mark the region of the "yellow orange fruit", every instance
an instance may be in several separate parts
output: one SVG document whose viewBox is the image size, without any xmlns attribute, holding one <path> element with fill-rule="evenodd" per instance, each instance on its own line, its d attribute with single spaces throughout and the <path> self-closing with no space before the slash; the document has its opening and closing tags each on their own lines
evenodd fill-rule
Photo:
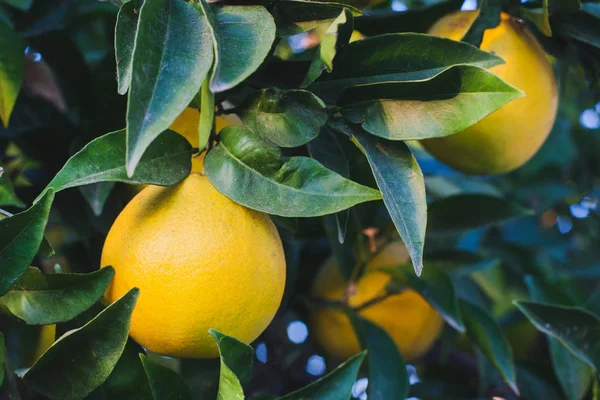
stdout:
<svg viewBox="0 0 600 400">
<path fill-rule="evenodd" d="M 415 291 L 408 289 L 400 293 L 392 295 L 382 301 L 366 307 L 359 311 L 359 315 L 384 329 L 393 340 L 405 359 L 410 361 L 424 354 L 433 344 L 442 330 L 443 321 L 440 315 Z M 345 313 L 336 309 L 323 307 L 311 309 L 311 331 L 320 345 L 332 356 L 343 360 L 360 351 L 358 341 L 350 322 Z M 377 272 L 378 268 L 404 264 L 409 268 L 409 257 L 405 246 L 400 242 L 394 242 L 385 247 L 366 267 L 366 272 L 358 281 L 355 288 L 348 297 L 348 305 L 355 308 L 385 293 L 385 288 L 391 278 L 387 273 Z M 347 285 L 342 276 L 335 260 L 331 257 L 320 270 L 314 282 L 312 294 L 317 297 L 332 301 L 341 301 L 347 293 Z"/>
<path fill-rule="evenodd" d="M 217 191 L 205 176 L 193 172 L 181 183 L 172 187 L 147 186 L 123 209 L 111 228 L 103 248 L 101 266 L 114 266 L 115 276 L 105 295 L 106 300 L 112 303 L 134 287 L 140 288 L 140 295 L 133 313 L 130 331 L 132 338 L 152 352 L 177 357 L 210 358 L 218 356 L 218 350 L 208 330 L 212 328 L 248 343 L 257 338 L 272 320 L 280 304 L 284 290 L 286 274 L 285 259 L 281 241 L 277 230 L 267 214 L 251 210 L 235 203 Z"/>
<path fill-rule="evenodd" d="M 546 139 L 555 121 L 558 104 L 557 84 L 550 64 L 539 42 L 525 27 L 522 22 L 513 18 L 506 14 L 502 14 L 500 26 L 485 31 L 480 48 L 504 59 L 505 63 L 491 68 L 490 71 L 524 92 L 525 96 L 510 102 L 472 126 L 461 132 L 447 137 L 424 140 L 420 142 L 433 156 L 449 166 L 465 173 L 478 175 L 506 173 L 519 167 L 529 160 L 538 150 Z M 453 13 L 442 18 L 430 28 L 429 34 L 459 40 L 465 35 L 477 15 L 477 11 Z"/>
</svg>

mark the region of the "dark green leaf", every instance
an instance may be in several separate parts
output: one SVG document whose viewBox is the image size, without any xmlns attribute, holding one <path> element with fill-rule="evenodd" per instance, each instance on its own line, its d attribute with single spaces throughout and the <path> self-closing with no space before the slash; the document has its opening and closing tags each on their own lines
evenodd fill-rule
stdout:
<svg viewBox="0 0 600 400">
<path fill-rule="evenodd" d="M 361 364 L 367 352 L 365 351 L 355 355 L 328 374 L 307 386 L 287 395 L 283 396 L 280 400 L 346 400 L 350 399 L 353 385 L 356 379 Z"/>
<path fill-rule="evenodd" d="M 516 381 L 515 368 L 511 349 L 502 332 L 496 323 L 485 310 L 471 303 L 460 299 L 459 304 L 468 337 L 473 344 L 477 346 L 497 370 L 513 391 L 517 394 L 519 393 Z"/>
<path fill-rule="evenodd" d="M 53 274 L 43 275 L 39 269 L 30 266 L 23 275 L 6 295 L 0 297 L 0 306 L 5 307 L 14 316 L 31 325 L 44 325 L 69 321 L 93 305 L 102 295 L 114 276 L 114 271 L 111 267 L 103 268 L 96 272 L 85 274 Z"/>
<path fill-rule="evenodd" d="M 53 399 L 67 400 L 72 399 L 81 399 L 103 383 L 111 373 L 122 353 L 127 341 L 132 313 L 140 291 L 135 287 L 100 313 L 92 320 L 80 328 L 67 332 L 54 343 L 35 363 L 24 375 L 23 379 L 34 389 L 40 393 Z"/>
<path fill-rule="evenodd" d="M 534 301 L 539 302 L 559 304 L 559 305 L 576 306 L 577 304 L 576 300 L 567 292 L 557 285 L 546 282 L 540 278 L 528 275 L 523 278 L 528 289 L 530 295 Z"/>
<path fill-rule="evenodd" d="M 479 47 L 481 43 L 485 30 L 497 27 L 501 22 L 500 14 L 502 10 L 503 2 L 502 0 L 481 0 L 479 4 L 479 15 L 472 24 L 467 32 L 462 39 L 462 41 L 473 45 Z"/>
<path fill-rule="evenodd" d="M 205 169 L 210 181 L 219 191 L 235 201 L 250 208 L 272 214 L 283 216 L 297 216 L 302 217 L 326 215 L 346 209 L 363 202 L 382 199 L 378 191 L 348 180 L 324 167 L 314 159 L 303 157 L 293 157 L 285 161 L 279 148 L 270 144 L 243 127 L 227 127 L 220 132 L 220 144 L 206 156 Z"/>
<path fill-rule="evenodd" d="M 501 222 L 507 220 L 532 215 L 531 211 L 513 203 L 510 203 L 503 199 L 487 195 L 469 194 L 461 194 L 438 200 L 429 205 L 428 210 L 428 231 L 437 233 L 442 232 L 450 232 L 471 229 Z"/>
<path fill-rule="evenodd" d="M 11 206 L 15 207 L 24 208 L 25 204 L 18 198 L 14 191 L 13 185 L 11 183 L 9 179 L 6 175 L 2 174 L 2 169 L 0 166 L 0 207 L 7 206 Z"/>
<path fill-rule="evenodd" d="M 204 150 L 204 149 L 208 143 L 214 124 L 215 100 L 214 95 L 210 90 L 208 76 L 205 80 L 201 89 L 201 105 L 200 120 L 198 128 L 199 142 L 198 146 L 200 151 Z"/>
<path fill-rule="evenodd" d="M 138 18 L 135 1 L 130 1 L 122 6 L 118 14 L 115 29 L 115 55 L 117 67 L 118 93 L 124 95 L 127 91 L 131 82 L 132 68 L 132 62 Z"/>
<path fill-rule="evenodd" d="M 189 3 L 177 0 L 146 0 L 141 8 L 132 62 L 132 74 L 127 113 L 127 175 L 132 176 L 137 165 L 146 149 L 176 118 L 188 105 L 198 92 L 213 62 L 212 41 L 208 24 L 196 7 Z"/>
<path fill-rule="evenodd" d="M 551 371 L 539 371 L 538 365 L 527 366 L 517 365 L 517 373 L 518 381 L 527 383 L 520 387 L 522 398 L 527 399 L 561 400 L 565 400 L 561 394 L 558 387 L 554 383 L 554 378 L 551 373 Z"/>
<path fill-rule="evenodd" d="M 156 140 L 151 144 L 139 162 L 135 172 L 132 177 L 127 176 L 125 161 L 126 145 L 126 130 L 121 130 L 107 134 L 95 139 L 70 158 L 46 188 L 59 191 L 72 187 L 87 185 L 100 182 L 120 182 L 132 184 L 151 184 L 165 186 L 170 186 L 180 182 L 188 175 L 191 169 L 191 146 L 184 137 L 172 131 L 166 131 Z"/>
<path fill-rule="evenodd" d="M 354 129 L 353 136 L 361 149 L 366 155 L 380 190 L 383 196 L 383 200 L 398 231 L 410 254 L 416 274 L 420 275 L 423 268 L 423 252 L 427 220 L 427 207 L 423 174 L 416 160 L 404 142 L 394 142 L 372 136 L 358 129 Z"/>
<path fill-rule="evenodd" d="M 139 357 L 146 372 L 152 392 L 154 400 L 185 400 L 192 399 L 190 390 L 180 375 L 168 368 L 150 361 L 144 354 L 139 354 Z"/>
<path fill-rule="evenodd" d="M 243 386 L 249 382 L 251 377 L 252 365 L 253 357 L 254 353 L 252 348 L 246 344 L 234 338 L 221 333 L 211 328 L 209 332 L 215 340 L 219 348 L 220 356 L 220 374 L 218 395 L 216 400 L 232 400 L 236 399 L 243 400 L 244 398 Z"/>
<path fill-rule="evenodd" d="M 562 13 L 552 17 L 551 22 L 552 30 L 555 36 L 560 36 L 579 41 L 594 47 L 600 49 L 600 33 L 597 28 L 598 24 L 598 17 L 594 15 L 593 8 L 584 7 L 583 12 L 573 13 Z"/>
<path fill-rule="evenodd" d="M 515 304 L 538 330 L 556 339 L 574 355 L 595 370 L 597 374 L 600 369 L 600 342 L 598 338 L 600 334 L 600 318 L 580 307 L 557 306 L 539 303 L 522 301 L 514 301 Z"/>
<path fill-rule="evenodd" d="M 307 87 L 320 77 L 322 72 L 326 70 L 331 73 L 333 69 L 333 62 L 336 55 L 338 47 L 348 44 L 353 30 L 353 21 L 352 13 L 346 7 L 329 27 L 321 39 L 314 57 L 310 65 L 306 76 L 299 87 Z"/>
<path fill-rule="evenodd" d="M 353 15 L 357 16 L 362 14 L 360 10 L 341 3 L 331 2 L 324 2 L 308 0 L 276 0 L 271 2 L 270 10 L 275 20 L 278 36 L 289 36 L 301 33 L 315 28 L 320 24 L 331 22 L 338 17 L 345 7 L 349 9 Z"/>
<path fill-rule="evenodd" d="M 283 147 L 297 147 L 309 142 L 317 136 L 321 127 L 326 123 L 328 115 L 324 103 L 312 93 L 304 90 L 293 90 L 285 91 L 274 88 L 262 90 L 249 98 L 240 116 L 248 129 L 276 144 Z"/>
<path fill-rule="evenodd" d="M 3 123 L 4 127 L 8 127 L 11 114 L 22 85 L 24 72 L 24 46 L 20 38 L 10 25 L 0 18 L 0 50 L 0 119 Z"/>
<path fill-rule="evenodd" d="M 4 340 L 4 336 L 2 332 L 0 332 L 0 387 L 2 386 L 5 372 L 5 352 L 6 352 Z"/>
<path fill-rule="evenodd" d="M 41 199 L 27 210 L 9 217 L 0 220 L 0 296 L 6 294 L 12 286 L 21 276 L 30 265 L 39 249 L 43 239 L 44 231 L 54 196 L 54 192 L 49 189 Z"/>
<path fill-rule="evenodd" d="M 33 0 L 0 0 L 0 3 L 3 3 L 14 7 L 19 9 L 23 11 L 27 11 L 31 6 L 33 4 Z"/>
<path fill-rule="evenodd" d="M 206 12 L 211 12 L 213 17 L 208 17 L 208 21 L 214 21 L 212 26 L 215 54 L 215 64 L 212 70 L 210 81 L 210 88 L 212 92 L 221 92 L 235 87 L 255 71 L 262 63 L 269 52 L 275 37 L 276 27 L 272 16 L 264 7 L 254 5 L 244 6 L 240 5 L 219 7 L 204 4 L 201 8 Z M 211 11 L 206 11 L 209 6 Z"/>
<path fill-rule="evenodd" d="M 96 183 L 79 187 L 79 189 L 88 204 L 92 210 L 95 216 L 99 216 L 103 213 L 104 206 L 114 186 L 114 182 L 98 182 Z"/>
<path fill-rule="evenodd" d="M 513 99 L 523 96 L 523 92 L 507 83 L 487 70 L 476 66 L 459 65 L 447 69 L 429 80 L 416 82 L 392 82 L 358 86 L 346 89 L 340 99 L 345 118 L 354 123 L 361 124 L 364 129 L 377 136 L 394 140 L 416 140 L 447 136 L 459 132 L 472 125 Z"/>
<path fill-rule="evenodd" d="M 359 85 L 388 82 L 420 81 L 431 79 L 454 65 L 469 65 L 487 68 L 504 63 L 502 59 L 494 55 L 484 52 L 473 46 L 448 39 L 428 35 L 411 33 L 400 33 L 398 34 L 387 34 L 363 39 L 349 44 L 338 55 L 335 60 L 335 67 L 331 74 L 326 75 L 320 80 L 311 85 L 311 90 L 328 102 L 334 103 L 342 91 L 347 88 Z"/>
<path fill-rule="evenodd" d="M 375 324 L 365 319 L 361 319 L 364 330 L 368 352 L 368 376 L 369 380 L 367 390 L 368 398 L 372 400 L 403 399 L 407 397 L 409 389 L 409 381 L 404 360 L 395 343 L 385 331 Z"/>
<path fill-rule="evenodd" d="M 543 8 L 521 8 L 520 12 L 523 17 L 533 22 L 540 32 L 546 36 L 551 37 L 552 35 L 552 31 L 550 26 L 549 17 L 548 0 L 543 0 Z"/>
<path fill-rule="evenodd" d="M 391 266 L 379 269 L 392 277 L 392 285 L 407 286 L 415 290 L 435 308 L 439 312 L 449 325 L 460 332 L 464 332 L 465 328 L 459 307 L 453 284 L 446 272 L 435 264 L 428 263 L 420 277 L 415 276 L 407 265 Z"/>
</svg>

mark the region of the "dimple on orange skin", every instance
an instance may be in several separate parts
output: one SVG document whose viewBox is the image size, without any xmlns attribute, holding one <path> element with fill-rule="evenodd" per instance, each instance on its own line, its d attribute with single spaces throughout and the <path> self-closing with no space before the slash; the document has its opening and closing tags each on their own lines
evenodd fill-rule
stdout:
<svg viewBox="0 0 600 400">
<path fill-rule="evenodd" d="M 491 68 L 490 71 L 524 92 L 525 96 L 510 102 L 472 126 L 461 132 L 447 137 L 431 139 L 421 141 L 422 145 L 437 159 L 455 169 L 465 173 L 477 175 L 506 173 L 519 167 L 529 160 L 541 147 L 551 130 L 555 120 L 558 106 L 558 97 L 557 84 L 550 64 L 540 44 L 522 23 L 506 14 L 502 14 L 500 26 L 485 31 L 480 48 L 504 59 L 505 63 Z M 430 34 L 460 41 L 477 15 L 477 11 L 453 13 L 442 18 L 428 30 Z"/>
<path fill-rule="evenodd" d="M 105 294 L 106 301 L 113 302 L 134 287 L 140 288 L 140 295 L 132 317 L 130 336 L 140 344 L 155 353 L 176 357 L 211 358 L 218 356 L 218 350 L 208 330 L 212 328 L 248 343 L 257 338 L 269 324 L 279 307 L 284 290 L 286 275 L 285 257 L 278 232 L 268 215 L 236 204 L 218 192 L 203 175 L 193 173 L 181 183 L 173 187 L 148 186 L 129 203 L 115 221 L 107 237 L 102 254 L 101 267 L 112 265 L 115 270 L 115 277 Z"/>
<path fill-rule="evenodd" d="M 443 318 L 414 290 L 405 290 L 371 306 L 366 307 L 359 312 L 360 316 L 383 328 L 394 341 L 406 361 L 410 361 L 417 358 L 429 350 L 439 335 L 443 327 Z M 319 344 L 326 350 L 329 355 L 340 360 L 344 360 L 360 351 L 359 343 L 349 320 L 343 312 L 332 308 L 313 308 L 311 312 L 311 332 Z M 348 305 L 355 308 L 378 296 L 385 294 L 385 287 L 391 278 L 388 274 L 377 272 L 378 268 L 392 266 L 409 262 L 409 257 L 405 246 L 400 242 L 394 242 L 383 249 L 368 265 L 366 272 L 357 283 L 355 289 L 348 298 Z M 347 284 L 344 280 L 334 259 L 332 257 L 321 269 L 315 280 L 312 292 L 314 296 L 334 301 L 340 301 L 346 296 Z"/>
</svg>

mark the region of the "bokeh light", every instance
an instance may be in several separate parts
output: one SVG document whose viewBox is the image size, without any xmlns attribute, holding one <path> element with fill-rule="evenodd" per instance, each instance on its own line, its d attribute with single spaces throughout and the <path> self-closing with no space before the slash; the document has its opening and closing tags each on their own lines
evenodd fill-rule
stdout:
<svg viewBox="0 0 600 400">
<path fill-rule="evenodd" d="M 287 333 L 288 337 L 291 342 L 296 344 L 300 344 L 306 341 L 308 334 L 308 329 L 305 323 L 301 321 L 297 320 L 290 323 L 287 327 Z"/>
<path fill-rule="evenodd" d="M 591 129 L 596 129 L 600 128 L 600 114 L 596 110 L 592 109 L 587 109 L 580 115 L 580 123 L 584 128 Z"/>
<path fill-rule="evenodd" d="M 306 365 L 306 372 L 311 375 L 316 376 L 320 376 L 324 374 L 326 369 L 326 365 L 325 361 L 323 357 L 318 355 L 313 355 L 308 358 Z"/>
<path fill-rule="evenodd" d="M 352 397 L 361 400 L 366 400 L 368 397 L 366 391 L 366 390 L 368 386 L 368 378 L 360 378 L 354 382 L 352 389 Z"/>
<path fill-rule="evenodd" d="M 557 227 L 560 233 L 562 234 L 566 234 L 570 232 L 573 226 L 573 222 L 571 218 L 567 216 L 558 216 L 557 219 Z"/>
<path fill-rule="evenodd" d="M 401 12 L 404 11 L 408 10 L 408 9 L 407 5 L 403 2 L 399 0 L 393 0 L 391 4 L 391 7 L 393 11 Z"/>
<path fill-rule="evenodd" d="M 464 11 L 469 11 L 476 10 L 477 8 L 477 1 L 475 0 L 465 0 L 461 7 L 461 10 Z"/>
<path fill-rule="evenodd" d="M 268 360 L 267 351 L 267 347 L 265 343 L 261 342 L 256 345 L 255 352 L 256 357 L 259 362 L 264 363 L 266 364 Z"/>
</svg>

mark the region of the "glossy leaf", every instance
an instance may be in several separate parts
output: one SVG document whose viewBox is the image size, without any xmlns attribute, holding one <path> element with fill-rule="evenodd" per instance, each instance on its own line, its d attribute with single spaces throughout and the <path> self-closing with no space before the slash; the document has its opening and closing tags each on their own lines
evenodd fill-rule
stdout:
<svg viewBox="0 0 600 400">
<path fill-rule="evenodd" d="M 291 90 L 285 91 L 274 88 L 262 90 L 249 98 L 240 116 L 247 128 L 281 147 L 297 147 L 309 142 L 317 136 L 321 127 L 326 123 L 328 117 L 325 105 L 321 100 L 310 92 L 303 90 Z"/>
<path fill-rule="evenodd" d="M 137 11 L 135 8 L 135 1 L 130 1 L 122 5 L 119 11 L 115 27 L 115 54 L 117 69 L 118 93 L 124 95 L 127 91 L 131 82 L 132 68 L 132 62 L 138 19 Z"/>
<path fill-rule="evenodd" d="M 335 102 L 344 89 L 359 85 L 389 82 L 421 81 L 431 79 L 451 67 L 457 65 L 469 65 L 487 68 L 504 63 L 502 59 L 468 44 L 428 35 L 412 33 L 397 33 L 380 35 L 353 42 L 343 48 L 335 60 L 336 66 L 331 74 L 325 75 L 311 86 L 311 90 L 328 102 Z"/>
<path fill-rule="evenodd" d="M 477 17 L 461 40 L 472 45 L 479 47 L 483 38 L 485 30 L 497 27 L 500 23 L 500 14 L 502 10 L 503 2 L 500 0 L 483 0 L 478 4 L 479 8 L 479 12 Z"/>
<path fill-rule="evenodd" d="M 394 140 L 416 140 L 447 136 L 461 131 L 477 122 L 513 99 L 523 96 L 523 92 L 510 85 L 497 76 L 482 68 L 462 65 L 447 69 L 429 80 L 416 82 L 390 82 L 354 87 L 344 90 L 339 102 L 344 108 L 342 112 L 347 120 L 361 125 L 367 131 L 377 136 Z"/>
<path fill-rule="evenodd" d="M 21 276 L 30 265 L 39 249 L 43 239 L 44 231 L 54 196 L 54 191 L 48 191 L 40 200 L 25 211 L 14 215 L 8 218 L 0 219 L 0 296 L 6 294 L 13 285 Z"/>
<path fill-rule="evenodd" d="M 10 181 L 8 177 L 4 174 L 2 174 L 2 169 L 0 166 L 0 207 L 9 206 L 22 208 L 26 206 L 18 197 L 15 193 L 13 186 Z"/>
<path fill-rule="evenodd" d="M 270 11 L 274 18 L 277 28 L 277 36 L 290 36 L 304 32 L 315 28 L 321 24 L 330 22 L 336 19 L 345 8 L 349 9 L 353 15 L 357 16 L 362 14 L 360 10 L 349 5 L 336 2 L 325 2 L 309 0 L 276 0 L 270 3 Z"/>
<path fill-rule="evenodd" d="M 209 141 L 212 130 L 213 130 L 215 113 L 215 100 L 214 95 L 210 90 L 208 77 L 204 82 L 200 92 L 201 102 L 201 107 L 200 118 L 198 128 L 198 147 L 200 151 L 204 150 Z"/>
<path fill-rule="evenodd" d="M 127 176 L 132 176 L 138 163 L 149 146 L 176 118 L 188 105 L 198 92 L 213 62 L 212 42 L 209 27 L 198 9 L 188 2 L 173 0 L 146 0 L 141 8 L 133 53 L 131 82 L 127 110 Z"/>
<path fill-rule="evenodd" d="M 272 214 L 283 216 L 297 216 L 302 217 L 326 215 L 346 209 L 362 202 L 381 199 L 380 192 L 346 179 L 336 173 L 325 168 L 314 159 L 303 157 L 293 157 L 285 161 L 280 150 L 243 127 L 228 127 L 220 131 L 220 144 L 206 156 L 205 170 L 210 181 L 219 191 L 238 203 L 250 208 Z"/>
<path fill-rule="evenodd" d="M 168 368 L 150 361 L 145 354 L 139 354 L 139 357 L 147 375 L 154 400 L 183 400 L 192 399 L 191 393 L 189 388 L 180 375 L 174 371 Z"/>
<path fill-rule="evenodd" d="M 465 329 L 454 287 L 450 278 L 446 272 L 435 264 L 428 263 L 420 277 L 415 276 L 407 265 L 390 266 L 381 268 L 381 271 L 390 275 L 392 278 L 390 285 L 392 289 L 395 286 L 407 286 L 416 291 L 433 307 L 437 310 L 447 323 L 459 332 L 464 332 Z"/>
<path fill-rule="evenodd" d="M 215 64 L 211 73 L 210 86 L 211 92 L 221 92 L 233 88 L 258 69 L 268 54 L 275 38 L 276 27 L 272 16 L 264 7 L 256 5 L 217 6 L 204 4 L 202 8 L 206 11 L 209 7 L 213 17 L 206 17 L 209 21 L 214 22 L 212 26 L 215 54 Z"/>
<path fill-rule="evenodd" d="M 328 374 L 305 387 L 280 398 L 280 400 L 303 400 L 307 399 L 316 400 L 347 400 L 351 397 L 352 387 L 356 379 L 361 364 L 366 354 L 366 350 L 350 358 Z"/>
<path fill-rule="evenodd" d="M 67 332 L 54 343 L 35 363 L 23 376 L 24 381 L 41 394 L 54 399 L 66 400 L 73 399 L 81 399 L 103 383 L 111 373 L 123 351 L 127 341 L 132 313 L 140 291 L 134 288 L 114 303 L 109 306 L 89 322 L 80 328 Z"/>
<path fill-rule="evenodd" d="M 428 231 L 437 233 L 442 232 L 448 232 L 466 230 L 498 223 L 511 219 L 527 216 L 533 213 L 529 210 L 500 198 L 487 195 L 471 194 L 461 194 L 438 200 L 430 204 L 428 208 Z"/>
<path fill-rule="evenodd" d="M 395 142 L 377 138 L 357 129 L 353 133 L 353 137 L 367 157 L 388 211 L 399 233 L 409 252 L 416 274 L 420 276 L 423 268 L 423 252 L 427 219 L 427 207 L 424 178 L 420 168 L 416 160 L 405 143 Z"/>
<path fill-rule="evenodd" d="M 128 177 L 126 170 L 125 158 L 126 148 L 126 130 L 114 131 L 93 140 L 68 160 L 46 188 L 59 191 L 69 188 L 101 182 L 120 182 L 132 184 L 151 184 L 165 186 L 170 186 L 178 183 L 188 176 L 191 169 L 191 146 L 184 137 L 172 131 L 166 131 L 155 140 L 144 154 L 133 176 Z"/>
<path fill-rule="evenodd" d="M 579 307 L 558 306 L 532 302 L 520 301 L 513 302 L 538 330 L 556 339 L 574 355 L 595 370 L 596 375 L 600 369 L 600 343 L 598 339 L 600 335 L 600 319 L 595 315 Z"/>
<path fill-rule="evenodd" d="M 473 304 L 460 299 L 459 304 L 461 312 L 466 329 L 466 333 L 471 342 L 476 345 L 496 369 L 514 392 L 519 395 L 516 380 L 515 366 L 513 359 L 512 351 L 502 332 L 496 323 L 485 310 Z"/>
<path fill-rule="evenodd" d="M 0 18 L 0 49 L 3 49 L 0 53 L 0 119 L 6 128 L 9 124 L 9 120 L 23 81 L 24 69 L 24 46 L 19 36 L 8 23 Z"/>
<path fill-rule="evenodd" d="M 209 332 L 215 340 L 219 348 L 220 356 L 220 373 L 219 386 L 217 400 L 232 400 L 236 399 L 243 400 L 244 398 L 243 386 L 250 382 L 252 368 L 252 364 L 254 352 L 252 348 L 246 344 L 234 338 L 221 333 L 211 328 Z"/>
<path fill-rule="evenodd" d="M 315 55 L 310 65 L 307 73 L 299 87 L 307 87 L 322 75 L 324 71 L 331 73 L 333 69 L 333 62 L 336 55 L 338 46 L 342 46 L 348 44 L 353 30 L 353 20 L 352 13 L 345 7 L 338 17 L 334 20 L 325 33 L 319 44 Z"/>
<path fill-rule="evenodd" d="M 45 275 L 37 268 L 29 267 L 24 274 L 8 293 L 0 298 L 0 306 L 4 307 L 14 316 L 31 325 L 45 325 L 68 321 L 86 310 L 99 300 L 114 276 L 114 271 L 112 267 L 103 268 L 98 271 L 86 274 L 51 274 Z"/>
<path fill-rule="evenodd" d="M 367 394 L 369 399 L 375 400 L 398 399 L 403 399 L 407 397 L 409 389 L 409 380 L 404 360 L 395 343 L 386 332 L 380 327 L 366 319 L 361 319 L 368 351 L 368 381 Z"/>
<path fill-rule="evenodd" d="M 2 386 L 5 373 L 5 355 L 6 351 L 4 339 L 4 336 L 2 332 L 0 332 L 0 386 Z"/>
</svg>

